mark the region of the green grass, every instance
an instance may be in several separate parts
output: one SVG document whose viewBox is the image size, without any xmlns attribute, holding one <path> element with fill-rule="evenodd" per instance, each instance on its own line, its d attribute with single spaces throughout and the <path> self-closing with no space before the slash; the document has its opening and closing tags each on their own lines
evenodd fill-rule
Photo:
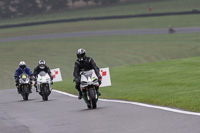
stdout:
<svg viewBox="0 0 200 133">
<path fill-rule="evenodd" d="M 110 69 L 112 84 L 112 86 L 110 87 L 101 88 L 102 98 L 118 99 L 127 100 L 146 103 L 164 106 L 179 108 L 192 111 L 200 112 L 200 101 L 199 97 L 200 89 L 199 90 L 200 82 L 199 83 L 200 75 L 199 76 L 200 71 L 199 67 L 200 61 L 200 57 L 193 58 L 189 58 L 180 60 L 176 60 L 161 62 L 144 64 L 115 67 Z M 72 93 L 73 94 L 77 94 L 77 92 L 74 88 L 74 84 L 72 83 L 72 79 L 67 79 L 60 83 L 55 83 L 54 87 L 60 90 Z"/>
<path fill-rule="evenodd" d="M 113 36 L 86 37 L 74 38 L 51 39 L 45 40 L 24 41 L 8 42 L 1 43 L 0 48 L 0 56 L 1 68 L 0 75 L 5 75 L 0 77 L 0 88 L 9 88 L 14 87 L 14 81 L 13 76 L 16 69 L 20 60 L 25 60 L 32 71 L 37 64 L 40 59 L 45 59 L 50 68 L 55 68 L 60 67 L 61 69 L 63 78 L 68 78 L 72 77 L 73 68 L 74 62 L 76 59 L 76 50 L 81 47 L 85 48 L 89 56 L 94 58 L 99 67 L 109 67 L 124 66 L 132 64 L 138 64 L 176 59 L 191 57 L 200 56 L 200 44 L 199 46 L 200 38 L 199 39 L 200 33 L 196 33 L 192 34 L 177 34 L 155 35 L 135 35 Z"/>
<path fill-rule="evenodd" d="M 148 10 L 149 6 L 152 6 L 153 10 L 152 9 L 152 13 L 168 12 L 185 11 L 190 11 L 194 9 L 200 9 L 199 4 L 200 6 L 200 1 L 198 0 L 161 0 L 163 1 L 151 2 L 140 2 L 134 3 L 136 2 L 131 3 L 115 5 L 111 6 L 104 6 L 87 8 L 81 9 L 60 11 L 58 12 L 45 14 L 35 15 L 17 18 L 7 19 L 0 20 L 0 25 L 11 24 L 15 24 L 29 22 L 36 22 L 50 20 L 66 19 L 84 17 L 90 17 L 105 16 L 118 15 L 122 15 L 137 14 L 150 13 Z"/>
<path fill-rule="evenodd" d="M 87 37 L 67 38 L 39 40 L 8 42 L 0 42 L 0 60 L 1 64 L 0 79 L 0 89 L 14 88 L 14 73 L 20 60 L 25 60 L 27 64 L 32 70 L 37 64 L 40 59 L 45 59 L 49 68 L 55 68 L 60 67 L 64 81 L 59 83 L 54 83 L 54 88 L 69 92 L 77 95 L 77 93 L 72 82 L 72 75 L 74 63 L 76 59 L 76 50 L 81 47 L 85 48 L 89 56 L 93 57 L 99 67 L 110 67 L 112 82 L 112 87 L 102 88 L 103 97 L 108 98 L 130 100 L 165 106 L 173 107 L 200 112 L 199 100 L 198 97 L 199 91 L 198 86 L 199 73 L 198 66 L 200 57 L 200 33 L 193 33 L 189 34 L 176 34 L 154 35 L 132 35 L 110 36 Z M 65 23 L 16 28 L 0 29 L 0 38 L 30 35 L 69 32 L 104 30 L 129 29 L 158 28 L 168 28 L 168 24 L 174 27 L 200 27 L 200 19 L 199 15 L 181 15 L 179 16 L 171 16 L 143 18 L 95 21 L 86 21 L 74 23 Z M 195 9 L 199 9 L 199 0 L 170 0 L 166 1 L 149 3 L 127 4 L 109 7 L 104 7 L 80 10 L 76 10 L 71 12 L 62 12 L 14 19 L 0 20 L 0 25 L 7 24 L 15 24 L 17 23 L 57 19 L 83 17 L 110 15 L 124 15 L 131 14 L 148 13 L 148 8 L 151 4 L 153 8 L 153 12 L 180 11 L 185 11 Z"/>
<path fill-rule="evenodd" d="M 35 26 L 25 27 L 14 28 L 2 29 L 0 31 L 0 38 L 20 36 L 31 35 L 45 34 L 56 33 L 70 32 L 89 31 L 105 30 L 126 29 L 134 29 L 155 28 L 166 28 L 167 31 L 168 26 L 171 25 L 175 28 L 180 27 L 199 27 L 200 25 L 200 15 L 179 15 L 181 16 L 177 16 L 157 17 L 137 18 L 127 19 L 110 20 L 94 21 L 86 21 L 73 23 L 69 23 L 51 24 Z"/>
</svg>

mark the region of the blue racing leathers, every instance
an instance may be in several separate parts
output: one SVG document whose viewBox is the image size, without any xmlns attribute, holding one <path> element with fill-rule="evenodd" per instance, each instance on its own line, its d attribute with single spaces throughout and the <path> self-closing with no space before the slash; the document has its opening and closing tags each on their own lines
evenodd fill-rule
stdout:
<svg viewBox="0 0 200 133">
<path fill-rule="evenodd" d="M 26 66 L 23 71 L 20 67 L 16 70 L 14 77 L 16 78 L 14 79 L 18 79 L 19 77 L 19 75 L 22 75 L 20 74 L 25 73 L 29 75 L 30 77 L 32 73 L 32 71 Z"/>
</svg>

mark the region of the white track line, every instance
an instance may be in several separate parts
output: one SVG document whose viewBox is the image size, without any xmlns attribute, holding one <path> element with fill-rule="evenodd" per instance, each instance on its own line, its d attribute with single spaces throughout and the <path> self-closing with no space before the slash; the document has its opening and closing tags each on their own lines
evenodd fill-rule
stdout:
<svg viewBox="0 0 200 133">
<path fill-rule="evenodd" d="M 131 104 L 140 106 L 145 107 L 158 109 L 172 112 L 183 114 L 191 115 L 200 116 L 200 113 L 193 112 L 181 110 L 169 108 L 170 107 L 165 107 L 152 105 L 141 103 L 128 101 L 116 100 L 100 99 L 99 99 L 100 101 L 111 102 L 118 103 Z M 52 90 L 55 92 L 66 95 L 70 97 L 78 98 L 77 97 L 77 96 L 64 92 L 56 90 Z"/>
</svg>

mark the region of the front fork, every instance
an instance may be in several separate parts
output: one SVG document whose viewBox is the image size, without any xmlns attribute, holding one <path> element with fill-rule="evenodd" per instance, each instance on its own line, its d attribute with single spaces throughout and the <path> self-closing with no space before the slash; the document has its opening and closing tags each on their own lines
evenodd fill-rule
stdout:
<svg viewBox="0 0 200 133">
<path fill-rule="evenodd" d="M 23 84 L 19 85 L 19 88 L 18 88 L 20 92 L 21 93 L 22 93 L 22 89 L 24 89 L 24 87 L 28 87 L 26 88 L 31 89 L 31 84 Z"/>
</svg>

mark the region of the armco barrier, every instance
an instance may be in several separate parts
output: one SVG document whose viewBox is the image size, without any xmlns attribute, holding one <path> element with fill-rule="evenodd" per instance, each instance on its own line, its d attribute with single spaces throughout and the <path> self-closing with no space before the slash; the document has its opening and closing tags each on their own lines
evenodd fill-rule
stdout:
<svg viewBox="0 0 200 133">
<path fill-rule="evenodd" d="M 85 21 L 94 20 L 98 20 L 115 19 L 121 19 L 130 18 L 147 17 L 151 17 L 162 16 L 179 15 L 187 15 L 196 14 L 200 14 L 200 11 L 196 10 L 191 10 L 193 11 L 177 12 L 160 13 L 138 14 L 139 15 L 127 15 L 111 16 L 95 17 L 78 18 L 74 19 L 68 19 L 54 20 L 48 21 L 36 22 L 26 23 L 16 24 L 4 25 L 0 25 L 0 29 L 5 28 L 21 27 L 26 26 L 30 26 L 46 24 L 62 23 L 71 22 Z"/>
</svg>

